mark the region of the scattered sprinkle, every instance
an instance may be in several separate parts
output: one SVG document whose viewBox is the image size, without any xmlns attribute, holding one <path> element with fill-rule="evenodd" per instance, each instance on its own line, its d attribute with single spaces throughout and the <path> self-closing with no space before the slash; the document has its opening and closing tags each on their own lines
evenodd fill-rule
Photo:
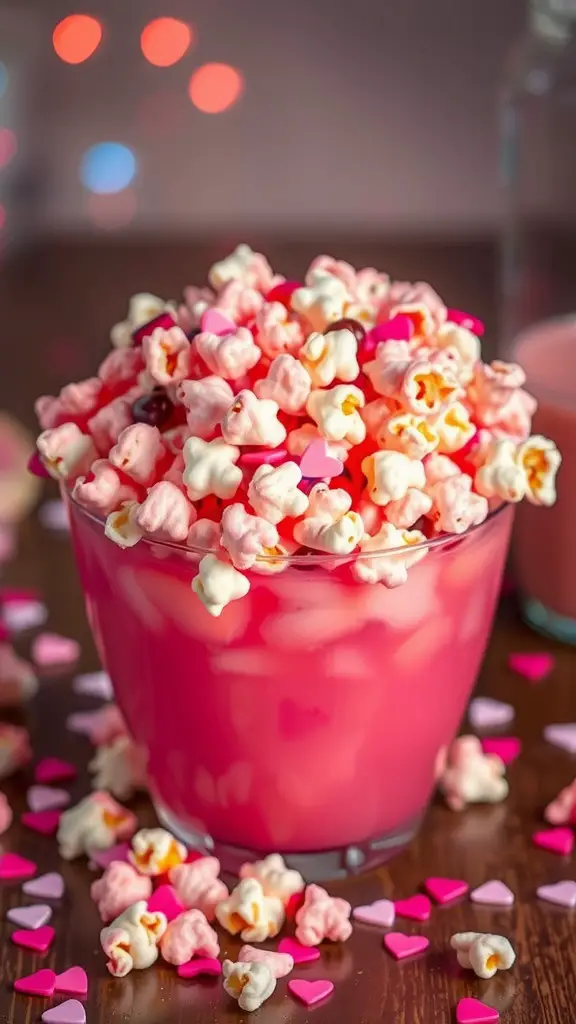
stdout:
<svg viewBox="0 0 576 1024">
<path fill-rule="evenodd" d="M 290 938 L 283 938 L 278 945 L 278 952 L 287 954 L 292 956 L 295 964 L 299 964 L 316 961 L 320 958 L 320 950 L 316 947 L 308 947 L 304 946 L 294 939 Z"/>
<path fill-rule="evenodd" d="M 44 502 L 39 510 L 39 519 L 42 526 L 47 530 L 55 532 L 69 532 L 70 527 L 68 515 L 66 507 L 63 501 L 56 499 Z"/>
<path fill-rule="evenodd" d="M 492 728 L 508 724 L 515 717 L 515 710 L 512 705 L 499 701 L 489 697 L 479 697 L 472 700 L 468 709 L 468 718 L 472 726 L 477 729 L 483 729 Z"/>
<path fill-rule="evenodd" d="M 35 874 L 37 870 L 37 865 L 33 862 L 23 857 L 16 853 L 5 853 L 0 856 L 0 879 L 5 880 L 16 880 L 29 878 Z"/>
<path fill-rule="evenodd" d="M 481 739 L 482 750 L 486 754 L 494 754 L 500 757 L 502 761 L 506 764 L 512 763 L 518 757 L 521 752 L 522 746 L 521 740 L 516 737 L 486 737 Z"/>
<path fill-rule="evenodd" d="M 534 844 L 548 851 L 564 856 L 571 854 L 574 846 L 574 835 L 571 829 L 562 827 L 549 830 L 540 831 L 533 834 L 532 839 Z"/>
<path fill-rule="evenodd" d="M 36 785 L 29 788 L 27 795 L 28 806 L 31 812 L 38 812 L 63 808 L 68 806 L 71 798 L 69 794 L 66 790 L 40 785 Z"/>
<path fill-rule="evenodd" d="M 490 904 L 496 906 L 510 906 L 514 904 L 515 900 L 515 896 L 508 886 L 500 880 L 495 879 L 485 882 L 470 893 L 470 899 L 474 902 L 482 904 Z"/>
<path fill-rule="evenodd" d="M 411 935 L 410 936 L 400 932 L 391 932 L 383 936 L 383 942 L 384 946 L 392 955 L 395 959 L 400 960 L 424 952 L 429 946 L 429 940 L 425 936 Z"/>
<path fill-rule="evenodd" d="M 453 901 L 464 895 L 468 892 L 469 886 L 467 882 L 461 880 L 439 877 L 430 877 L 425 880 L 424 885 L 429 895 L 439 904 L 445 904 Z"/>
<path fill-rule="evenodd" d="M 27 929 L 14 931 L 10 937 L 13 943 L 23 948 L 29 949 L 38 953 L 45 953 L 50 947 L 55 936 L 55 928 L 47 925 L 34 930 Z"/>
<path fill-rule="evenodd" d="M 298 1000 L 308 1007 L 314 1005 L 328 996 L 334 991 L 334 985 L 330 980 L 321 979 L 310 981 L 303 979 L 295 979 L 288 982 L 288 990 Z"/>
<path fill-rule="evenodd" d="M 59 899 L 64 895 L 65 885 L 62 875 L 56 872 L 52 872 L 40 876 L 23 884 L 22 891 L 27 895 L 42 899 Z"/>
<path fill-rule="evenodd" d="M 173 920 L 184 912 L 185 908 L 179 898 L 173 886 L 166 884 L 161 884 L 154 892 L 148 902 L 148 913 L 160 912 L 164 914 L 169 922 Z"/>
<path fill-rule="evenodd" d="M 46 997 L 51 997 L 54 993 L 55 987 L 56 975 L 54 971 L 47 969 L 43 969 L 14 981 L 14 987 L 15 991 L 24 994 Z"/>
<path fill-rule="evenodd" d="M 53 835 L 57 832 L 61 816 L 61 812 L 56 810 L 45 810 L 47 811 L 33 812 L 29 811 L 22 814 L 20 819 L 22 824 L 33 831 L 45 836 L 49 836 Z"/>
<path fill-rule="evenodd" d="M 48 610 L 42 602 L 32 600 L 30 601 L 17 601 L 4 604 L 2 611 L 2 621 L 10 633 L 22 632 L 40 627 L 45 623 L 48 617 Z"/>
<path fill-rule="evenodd" d="M 48 757 L 39 762 L 35 769 L 34 776 L 36 782 L 40 784 L 50 785 L 48 784 L 74 780 L 77 776 L 77 768 L 71 763 L 55 757 Z"/>
<path fill-rule="evenodd" d="M 39 668 L 48 668 L 66 666 L 75 663 L 80 655 L 80 646 L 76 640 L 55 633 L 45 632 L 37 636 L 32 643 L 31 650 L 32 659 Z"/>
<path fill-rule="evenodd" d="M 30 906 L 11 908 L 7 911 L 6 918 L 12 923 L 24 928 L 32 930 L 38 929 L 47 924 L 52 915 L 52 908 L 45 904 L 39 904 Z"/>
<path fill-rule="evenodd" d="M 551 724 L 545 727 L 544 732 L 544 738 L 550 743 L 567 751 L 572 754 L 576 753 L 576 722 L 572 723 L 561 723 Z"/>
<path fill-rule="evenodd" d="M 220 961 L 215 958 L 198 957 L 184 964 L 180 965 L 177 969 L 178 976 L 182 978 L 189 979 L 202 975 L 219 976 L 223 970 Z"/>
<path fill-rule="evenodd" d="M 105 701 L 109 701 L 113 699 L 113 690 L 112 683 L 108 674 L 104 670 L 94 672 L 81 674 L 76 677 L 73 682 L 73 689 L 75 693 L 82 695 L 94 697 Z"/>
<path fill-rule="evenodd" d="M 531 682 L 539 682 L 548 676 L 554 667 L 555 663 L 554 656 L 546 652 L 538 653 L 514 653 L 509 655 L 508 662 L 508 667 L 518 674 L 523 676 Z"/>
<path fill-rule="evenodd" d="M 73 999 L 65 1002 L 44 1012 L 41 1019 L 46 1024 L 86 1024 L 86 1013 L 84 1007 L 78 1000 Z"/>
<path fill-rule="evenodd" d="M 62 973 L 56 976 L 55 992 L 84 997 L 88 994 L 88 977 L 85 970 L 79 966 L 72 966 Z"/>
<path fill-rule="evenodd" d="M 570 880 L 565 880 L 552 884 L 540 886 L 536 891 L 538 898 L 542 900 L 570 908 L 576 907 L 576 881 Z"/>
<path fill-rule="evenodd" d="M 432 907 L 429 898 L 421 894 L 417 894 L 407 899 L 395 901 L 395 910 L 397 915 L 413 920 L 421 922 L 427 921 L 430 916 Z"/>
<path fill-rule="evenodd" d="M 395 918 L 395 909 L 394 904 L 391 900 L 385 899 L 380 899 L 371 904 L 357 907 L 352 912 L 352 917 L 356 920 L 362 923 L 375 925 L 387 928 L 393 925 Z"/>
<path fill-rule="evenodd" d="M 456 1018 L 457 1024 L 495 1024 L 500 1018 L 499 1012 L 495 1009 L 474 998 L 468 997 L 460 1000 L 457 1005 L 456 1014 Z"/>
</svg>

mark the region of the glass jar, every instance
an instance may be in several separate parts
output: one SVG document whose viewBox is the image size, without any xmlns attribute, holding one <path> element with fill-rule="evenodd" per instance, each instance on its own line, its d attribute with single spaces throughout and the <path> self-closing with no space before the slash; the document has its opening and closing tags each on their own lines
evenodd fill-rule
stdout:
<svg viewBox="0 0 576 1024">
<path fill-rule="evenodd" d="M 564 456 L 558 483 L 558 503 L 542 518 L 533 506 L 519 508 L 516 523 L 514 551 L 523 614 L 532 627 L 563 640 L 576 643 L 576 547 L 573 542 L 573 524 L 576 508 L 576 0 L 530 0 L 528 33 L 511 55 L 502 94 L 501 117 L 501 150 L 506 204 L 502 272 L 504 357 L 521 364 L 527 372 L 527 388 L 539 401 L 532 432 L 551 437 Z"/>
</svg>

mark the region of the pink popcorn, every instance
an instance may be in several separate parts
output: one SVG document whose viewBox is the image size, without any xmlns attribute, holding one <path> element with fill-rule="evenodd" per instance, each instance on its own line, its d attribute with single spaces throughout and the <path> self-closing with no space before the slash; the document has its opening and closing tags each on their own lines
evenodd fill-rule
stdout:
<svg viewBox="0 0 576 1024">
<path fill-rule="evenodd" d="M 475 367 L 481 357 L 481 348 L 479 338 L 468 329 L 450 322 L 446 322 L 438 330 L 435 337 L 435 342 L 441 351 L 448 351 L 456 357 L 459 367 L 457 375 L 460 383 L 467 384 L 473 379 Z"/>
<path fill-rule="evenodd" d="M 142 347 L 147 370 L 155 382 L 160 385 L 167 385 L 181 380 L 187 376 L 190 356 L 190 344 L 187 337 L 179 327 L 175 326 L 167 330 L 160 328 L 155 329 L 151 336 L 145 338 Z"/>
<path fill-rule="evenodd" d="M 362 471 L 367 479 L 367 487 L 368 495 L 374 503 L 383 506 L 390 502 L 404 498 L 409 488 L 423 489 L 426 481 L 425 474 L 422 462 L 412 459 L 400 452 L 392 451 L 379 451 L 364 458 L 361 465 Z"/>
<path fill-rule="evenodd" d="M 249 515 L 242 504 L 236 503 L 225 508 L 222 515 L 222 525 L 221 544 L 228 552 L 233 565 L 238 569 L 243 570 L 251 568 L 259 555 L 273 553 L 279 539 L 278 532 L 273 524 L 258 516 Z"/>
<path fill-rule="evenodd" d="M 377 533 L 372 536 L 364 535 L 360 543 L 360 552 L 369 557 L 359 557 L 352 566 L 352 574 L 358 580 L 371 584 L 382 583 L 388 588 L 394 588 L 407 582 L 408 570 L 428 554 L 428 548 L 417 546 L 424 544 L 426 537 L 418 530 L 399 530 L 392 523 L 384 522 Z M 396 549 L 393 554 L 387 555 L 381 553 L 388 550 Z M 373 552 L 374 558 L 368 555 Z"/>
<path fill-rule="evenodd" d="M 427 488 L 450 477 L 459 475 L 460 471 L 451 459 L 447 456 L 435 452 L 425 459 L 424 466 Z"/>
<path fill-rule="evenodd" d="M 547 805 L 544 812 L 544 816 L 547 822 L 555 826 L 566 825 L 576 825 L 576 777 L 572 783 L 560 791 L 556 798 Z"/>
<path fill-rule="evenodd" d="M 311 389 L 311 382 L 309 374 L 299 361 L 289 354 L 284 354 L 276 357 L 271 364 L 268 370 L 267 376 L 257 381 L 254 386 L 254 391 L 259 398 L 274 400 L 282 411 L 291 414 L 303 414 L 305 405 Z"/>
<path fill-rule="evenodd" d="M 381 446 L 400 451 L 412 459 L 421 460 L 438 448 L 439 442 L 439 436 L 436 424 L 430 422 L 428 418 L 411 412 L 400 412 L 389 416 L 383 423 L 381 429 L 375 438 Z"/>
<path fill-rule="evenodd" d="M 52 477 L 57 480 L 73 480 L 88 471 L 97 454 L 91 436 L 82 433 L 76 424 L 71 422 L 45 431 L 40 434 L 37 440 L 37 447 L 43 463 Z"/>
<path fill-rule="evenodd" d="M 480 425 L 491 429 L 493 436 L 497 439 L 507 437 L 518 442 L 526 439 L 530 433 L 532 419 L 537 406 L 536 400 L 527 392 L 521 389 L 512 394 L 507 402 L 501 406 L 487 405 L 480 403 L 475 406 L 475 417 Z"/>
<path fill-rule="evenodd" d="M 399 315 L 409 315 L 413 321 L 417 336 L 425 336 L 440 328 L 446 320 L 447 314 L 446 306 L 436 291 L 426 282 L 417 282 L 413 283 L 395 282 L 390 291 L 390 300 L 398 303 L 391 307 L 389 313 L 390 318 Z"/>
<path fill-rule="evenodd" d="M 116 798 L 123 800 L 131 799 L 137 791 L 146 791 L 148 787 L 145 752 L 127 735 L 121 735 L 108 744 L 98 747 L 96 755 L 88 764 L 88 770 L 93 774 L 92 783 L 93 788 L 107 790 Z"/>
<path fill-rule="evenodd" d="M 27 729 L 21 727 L 0 723 L 0 779 L 5 779 L 30 762 L 32 758 L 32 750 L 30 744 L 30 737 Z"/>
<path fill-rule="evenodd" d="M 421 489 L 409 487 L 403 498 L 388 503 L 385 508 L 385 513 L 387 520 L 400 530 L 410 529 L 423 515 L 427 515 L 432 507 L 433 501 L 431 497 Z"/>
<path fill-rule="evenodd" d="M 389 433 L 387 429 L 387 423 L 391 416 L 398 414 L 401 410 L 399 403 L 393 399 L 381 397 L 366 404 L 361 411 L 361 415 L 367 430 L 367 435 L 377 442 L 380 447 L 389 446 Z M 411 417 L 414 414 L 405 414 Z"/>
<path fill-rule="evenodd" d="M 102 408 L 89 420 L 87 425 L 99 453 L 104 456 L 108 455 L 110 449 L 116 442 L 122 431 L 133 423 L 132 412 L 132 405 L 136 398 L 141 396 L 140 388 L 134 388 L 125 394 L 115 399 L 110 403 Z"/>
<path fill-rule="evenodd" d="M 209 281 L 213 288 L 221 289 L 231 281 L 236 281 L 248 288 L 253 288 L 265 293 L 272 288 L 274 281 L 273 271 L 264 255 L 254 252 L 247 244 L 240 244 L 229 256 L 213 265 L 208 274 Z"/>
<path fill-rule="evenodd" d="M 305 283 L 309 286 L 313 286 L 317 278 L 318 273 L 332 276 L 340 280 L 348 292 L 353 293 L 355 288 L 357 275 L 354 267 L 350 264 L 344 261 L 338 260 L 328 255 L 318 255 L 312 262 L 309 267 L 305 277 Z"/>
<path fill-rule="evenodd" d="M 174 887 L 180 900 L 187 910 L 198 909 L 203 913 L 208 921 L 212 921 L 215 916 L 215 908 L 217 904 L 229 896 L 227 885 L 219 879 L 220 863 L 216 857 L 201 857 L 193 862 L 180 865 L 170 870 L 169 875 L 170 882 Z"/>
<path fill-rule="evenodd" d="M 221 528 L 220 524 L 208 519 L 202 518 L 195 521 L 190 528 L 186 542 L 187 546 L 202 551 L 216 551 L 220 546 Z"/>
<path fill-rule="evenodd" d="M 474 390 L 477 403 L 482 406 L 487 405 L 502 408 L 508 401 L 516 390 L 522 387 L 526 380 L 526 376 L 523 370 L 518 364 L 507 363 L 500 360 L 496 360 L 489 364 L 480 363 L 475 367 L 474 384 Z"/>
<path fill-rule="evenodd" d="M 102 383 L 114 393 L 120 394 L 136 383 L 138 376 L 144 367 L 144 361 L 141 348 L 128 348 L 113 349 L 102 362 L 98 371 L 98 375 Z"/>
<path fill-rule="evenodd" d="M 110 463 L 136 482 L 145 486 L 149 486 L 157 475 L 162 462 L 166 460 L 166 451 L 158 428 L 142 423 L 134 423 L 123 430 L 119 436 L 116 444 L 110 449 L 109 456 Z"/>
<path fill-rule="evenodd" d="M 366 267 L 359 270 L 356 274 L 356 278 L 350 289 L 354 300 L 358 303 L 365 306 L 379 308 L 388 296 L 390 288 L 390 279 L 387 274 L 378 272 L 375 268 Z"/>
<path fill-rule="evenodd" d="M 305 287 L 296 289 L 291 296 L 292 309 L 303 316 L 308 322 L 313 330 L 321 332 L 331 323 L 343 318 L 345 306 L 351 297 L 345 285 L 336 277 L 317 270 L 308 273 L 309 284 Z"/>
<path fill-rule="evenodd" d="M 294 969 L 294 959 L 290 954 L 271 951 L 251 946 L 252 945 L 244 945 L 241 949 L 238 955 L 238 963 L 263 963 L 268 967 L 273 977 L 277 979 L 287 975 Z"/>
<path fill-rule="evenodd" d="M 44 395 L 35 400 L 34 406 L 34 410 L 40 425 L 43 430 L 53 429 L 68 419 L 58 398 L 48 395 Z"/>
<path fill-rule="evenodd" d="M 18 656 L 10 643 L 6 642 L 0 642 L 0 707 L 9 707 L 23 703 L 35 695 L 38 689 L 38 680 L 34 669 L 31 664 Z"/>
<path fill-rule="evenodd" d="M 118 706 L 114 704 L 107 704 L 99 710 L 92 720 L 89 735 L 90 741 L 96 746 L 107 745 L 113 742 L 117 738 L 126 734 L 126 724 Z"/>
<path fill-rule="evenodd" d="M 404 374 L 400 390 L 400 396 L 410 410 L 418 415 L 429 416 L 437 416 L 451 403 L 459 396 L 459 385 L 450 372 L 437 365 L 425 360 L 417 360 L 409 365 Z"/>
<path fill-rule="evenodd" d="M 103 922 L 107 923 L 126 911 L 133 904 L 142 900 L 148 901 L 152 893 L 152 883 L 151 879 L 138 873 L 129 863 L 118 861 L 113 861 L 105 870 L 101 878 L 92 883 L 90 891 L 91 897 L 97 907 L 98 912 Z"/>
<path fill-rule="evenodd" d="M 233 445 L 256 445 L 274 448 L 281 444 L 287 436 L 286 428 L 278 421 L 278 406 L 275 401 L 268 399 L 259 399 L 251 390 L 241 390 L 222 419 L 222 433 L 225 441 Z"/>
<path fill-rule="evenodd" d="M 97 515 L 106 516 L 125 502 L 137 502 L 142 494 L 140 488 L 123 480 L 116 468 L 106 459 L 97 459 L 92 465 L 88 476 L 79 478 L 75 483 L 72 494 L 74 499 L 81 505 Z"/>
<path fill-rule="evenodd" d="M 347 441 L 353 445 L 362 443 L 366 435 L 366 428 L 359 411 L 365 404 L 364 394 L 357 386 L 343 384 L 324 390 L 313 390 L 307 400 L 306 409 L 311 418 L 315 421 L 322 435 L 329 441 Z"/>
<path fill-rule="evenodd" d="M 309 504 L 307 496 L 297 487 L 302 479 L 301 470 L 296 463 L 289 461 L 277 467 L 266 465 L 259 466 L 253 476 L 248 488 L 248 499 L 258 515 L 276 525 L 287 517 L 298 517 L 304 514 Z"/>
<path fill-rule="evenodd" d="M 135 330 L 150 322 L 168 307 L 163 299 L 149 293 L 139 293 L 130 297 L 127 318 L 113 326 L 110 333 L 112 343 L 115 348 L 131 347 L 132 343 L 132 335 Z"/>
<path fill-rule="evenodd" d="M 324 333 L 311 332 L 299 352 L 299 358 L 311 378 L 313 386 L 319 388 L 329 386 L 335 379 L 350 383 L 358 377 L 360 370 L 357 360 L 357 341 L 352 331 L 348 329 L 329 330 Z"/>
<path fill-rule="evenodd" d="M 208 442 L 198 437 L 190 437 L 183 447 L 184 468 L 182 480 L 191 501 L 197 501 L 212 494 L 222 499 L 232 498 L 243 478 L 242 470 L 235 465 L 240 455 L 240 448 L 228 444 L 221 437 Z"/>
<path fill-rule="evenodd" d="M 434 521 L 436 532 L 464 533 L 470 527 L 478 525 L 485 520 L 488 514 L 489 508 L 487 499 L 472 491 L 472 480 L 467 474 L 453 475 L 447 479 L 436 484 L 428 492 L 433 500 L 433 509 L 429 517 Z"/>
<path fill-rule="evenodd" d="M 178 542 L 183 542 L 187 539 L 190 527 L 197 514 L 194 507 L 180 489 L 175 484 L 165 480 L 154 484 L 150 489 L 146 498 L 137 510 L 136 517 L 137 524 L 144 533 L 157 539 Z"/>
<path fill-rule="evenodd" d="M 294 894 L 304 892 L 305 884 L 303 877 L 298 871 L 288 868 L 281 854 L 274 853 L 268 855 L 261 861 L 242 863 L 239 872 L 240 878 L 255 878 L 260 882 L 265 896 L 278 898 L 286 905 Z"/>
<path fill-rule="evenodd" d="M 199 380 L 187 380 L 180 383 L 176 391 L 176 397 L 186 409 L 186 416 L 189 432 L 193 435 L 207 440 L 213 438 L 226 412 L 234 400 L 234 394 L 229 384 L 219 376 L 212 375 Z"/>
<path fill-rule="evenodd" d="M 174 455 L 180 455 L 186 441 L 192 432 L 187 425 L 183 424 L 162 432 L 162 439 L 167 450 Z"/>
<path fill-rule="evenodd" d="M 347 941 L 352 933 L 352 926 L 350 922 L 351 904 L 343 899 L 329 896 L 326 890 L 317 885 L 313 884 L 306 887 L 303 906 L 296 912 L 296 939 L 304 946 L 317 946 L 325 939 L 336 941 Z"/>
<path fill-rule="evenodd" d="M 237 380 L 241 378 L 256 365 L 261 357 L 261 350 L 255 343 L 251 331 L 245 327 L 237 327 L 233 333 L 222 335 L 217 335 L 207 331 L 197 334 L 194 339 L 194 347 L 208 367 L 211 372 L 229 380 Z"/>
<path fill-rule="evenodd" d="M 364 363 L 363 370 L 377 393 L 386 397 L 398 397 L 405 374 L 413 361 L 412 347 L 409 342 L 402 340 L 391 340 L 378 343 L 375 360 Z"/>
<path fill-rule="evenodd" d="M 108 957 L 107 970 L 115 977 L 124 977 L 133 969 L 141 970 L 150 967 L 158 959 L 158 943 L 166 931 L 167 923 L 165 915 L 159 912 L 148 912 L 145 900 L 136 902 L 112 921 L 111 925 L 100 932 L 101 947 Z"/>
<path fill-rule="evenodd" d="M 191 909 L 186 911 L 169 923 L 165 933 L 160 940 L 160 952 L 165 961 L 177 966 L 186 963 L 195 956 L 217 958 L 220 951 L 218 936 L 207 920 L 204 914 L 199 909 Z"/>
<path fill-rule="evenodd" d="M 215 295 L 211 288 L 192 286 L 187 286 L 183 291 L 184 303 L 179 306 L 177 318 L 179 326 L 188 334 L 198 327 L 201 317 L 206 310 L 214 305 Z"/>
<path fill-rule="evenodd" d="M 445 797 L 448 807 L 455 811 L 463 810 L 468 804 L 481 802 L 496 803 L 502 801 L 508 794 L 508 785 L 505 775 L 505 764 L 496 754 L 483 754 L 481 742 L 476 736 L 459 736 L 452 744 L 448 753 L 447 764 L 439 781 L 439 786 Z"/>
<path fill-rule="evenodd" d="M 250 582 L 245 576 L 222 558 L 213 554 L 207 554 L 201 560 L 198 567 L 198 574 L 192 581 L 192 588 L 212 616 L 219 617 L 226 606 L 232 601 L 245 597 L 250 588 Z"/>
<path fill-rule="evenodd" d="M 304 331 L 298 319 L 288 312 L 285 306 L 278 302 L 265 303 L 256 315 L 256 337 L 262 351 L 271 359 L 286 353 L 293 355 L 297 355 L 304 340 Z"/>
<path fill-rule="evenodd" d="M 102 381 L 97 377 L 69 384 L 61 389 L 59 397 L 60 406 L 64 413 L 73 417 L 87 417 L 97 410 L 101 401 L 102 393 Z"/>
<path fill-rule="evenodd" d="M 364 494 L 361 498 L 358 506 L 358 510 L 363 522 L 365 533 L 371 535 L 377 532 L 382 524 L 383 520 L 383 509 L 375 504 L 368 498 Z M 395 503 L 390 503 L 389 507 Z"/>
<path fill-rule="evenodd" d="M 217 294 L 214 307 L 219 310 L 239 324 L 245 324 L 253 320 L 264 304 L 264 297 L 258 290 L 247 287 L 238 281 L 230 281 Z"/>
</svg>

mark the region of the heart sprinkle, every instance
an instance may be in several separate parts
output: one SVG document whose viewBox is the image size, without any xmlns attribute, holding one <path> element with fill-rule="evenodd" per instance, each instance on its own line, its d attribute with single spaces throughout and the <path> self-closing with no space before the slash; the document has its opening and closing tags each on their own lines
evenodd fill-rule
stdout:
<svg viewBox="0 0 576 1024">
<path fill-rule="evenodd" d="M 539 653 L 514 653 L 509 655 L 508 662 L 508 667 L 518 674 L 523 676 L 531 682 L 540 682 L 551 672 L 555 664 L 555 658 L 550 654 L 546 652 Z"/>
<path fill-rule="evenodd" d="M 429 940 L 425 936 L 411 935 L 410 936 L 400 932 L 391 932 L 383 936 L 383 943 L 386 949 L 398 960 L 413 956 L 423 952 L 429 947 Z"/>
<path fill-rule="evenodd" d="M 497 754 L 506 765 L 512 762 L 519 756 L 522 747 L 521 740 L 516 737 L 486 737 L 481 739 L 482 749 L 485 754 Z"/>
<path fill-rule="evenodd" d="M 14 931 L 10 937 L 15 944 L 23 948 L 29 949 L 38 953 L 45 953 L 50 947 L 55 936 L 55 929 L 48 925 L 34 930 L 25 929 Z"/>
<path fill-rule="evenodd" d="M 62 636 L 56 633 L 44 632 L 37 636 L 32 643 L 31 650 L 32 659 L 38 667 L 49 668 L 69 665 L 75 663 L 80 655 L 80 646 L 76 640 Z"/>
<path fill-rule="evenodd" d="M 43 875 L 26 883 L 22 886 L 22 890 L 26 895 L 33 896 L 40 899 L 60 899 L 63 895 L 65 886 L 63 877 L 59 873 L 54 872 Z"/>
<path fill-rule="evenodd" d="M 468 718 L 473 727 L 477 729 L 485 729 L 505 725 L 512 721 L 515 715 L 515 711 L 512 705 L 487 697 L 480 697 L 472 700 L 468 709 Z"/>
<path fill-rule="evenodd" d="M 453 901 L 466 894 L 469 888 L 468 883 L 464 881 L 440 877 L 430 877 L 425 880 L 424 885 L 430 896 L 439 904 L 445 904 Z"/>
<path fill-rule="evenodd" d="M 298 1000 L 308 1007 L 314 1005 L 328 996 L 333 992 L 334 986 L 332 982 L 328 980 L 320 980 L 309 981 L 302 979 L 295 979 L 288 982 L 288 990 Z"/>
<path fill-rule="evenodd" d="M 189 979 L 202 975 L 217 976 L 221 974 L 222 969 L 220 961 L 215 958 L 199 957 L 177 967 L 177 975 L 182 978 Z"/>
<path fill-rule="evenodd" d="M 561 723 L 551 724 L 545 727 L 544 732 L 544 738 L 550 743 L 572 754 L 576 753 L 576 722 L 572 723 Z"/>
<path fill-rule="evenodd" d="M 576 882 L 572 880 L 565 880 L 553 884 L 540 886 L 536 891 L 536 894 L 539 899 L 565 907 L 572 908 L 576 907 Z"/>
<path fill-rule="evenodd" d="M 431 903 L 428 897 L 420 894 L 417 894 L 407 899 L 395 901 L 395 911 L 397 915 L 416 921 L 423 922 L 429 919 L 431 912 Z"/>
<path fill-rule="evenodd" d="M 343 462 L 329 454 L 325 440 L 319 439 L 312 442 L 303 453 L 300 460 L 300 470 L 304 479 L 329 479 L 341 475 L 343 468 Z"/>
<path fill-rule="evenodd" d="M 482 904 L 490 904 L 496 906 L 510 906 L 514 904 L 515 896 L 513 892 L 500 880 L 490 880 L 473 890 L 470 894 L 470 899 L 474 902 Z"/>
<path fill-rule="evenodd" d="M 393 926 L 395 918 L 395 907 L 392 901 L 385 899 L 380 899 L 371 904 L 357 907 L 352 912 L 352 917 L 361 923 L 377 925 L 385 928 Z"/>
<path fill-rule="evenodd" d="M 111 680 L 109 676 L 104 670 L 78 675 L 73 682 L 73 688 L 74 692 L 80 695 L 89 696 L 106 701 L 113 700 L 113 689 Z"/>
<path fill-rule="evenodd" d="M 49 836 L 54 835 L 57 831 L 61 815 L 61 811 L 52 810 L 48 810 L 35 813 L 30 811 L 22 814 L 20 819 L 23 825 L 36 832 L 42 835 Z"/>
<path fill-rule="evenodd" d="M 27 793 L 27 801 L 31 812 L 36 813 L 44 811 L 67 807 L 70 802 L 70 796 L 66 790 L 39 785 L 31 786 Z"/>
<path fill-rule="evenodd" d="M 16 980 L 14 984 L 15 991 L 24 994 L 45 997 L 50 997 L 54 994 L 56 978 L 54 971 L 47 969 L 42 970 Z"/>
<path fill-rule="evenodd" d="M 73 966 L 56 976 L 55 988 L 55 992 L 82 997 L 86 996 L 88 992 L 88 977 L 85 970 L 79 966 Z"/>
<path fill-rule="evenodd" d="M 495 1024 L 500 1018 L 499 1012 L 495 1009 L 474 998 L 467 997 L 460 1000 L 457 1006 L 456 1013 L 456 1018 L 457 1024 Z"/>
<path fill-rule="evenodd" d="M 159 912 L 164 913 L 169 923 L 177 917 L 184 912 L 185 908 L 178 896 L 173 886 L 166 884 L 162 884 L 156 889 L 148 901 L 148 913 Z"/>
<path fill-rule="evenodd" d="M 534 844 L 548 851 L 564 856 L 571 854 L 574 846 L 574 835 L 571 829 L 561 827 L 535 833 L 532 837 Z"/>
<path fill-rule="evenodd" d="M 84 1007 L 78 1000 L 72 999 L 60 1004 L 60 1005 L 47 1010 L 42 1015 L 42 1021 L 45 1024 L 86 1024 L 86 1013 Z"/>
<path fill-rule="evenodd" d="M 35 781 L 40 784 L 48 785 L 50 784 L 73 780 L 77 777 L 77 769 L 73 764 L 55 757 L 49 757 L 42 760 L 36 767 L 34 774 Z"/>
<path fill-rule="evenodd" d="M 299 964 L 316 961 L 320 958 L 320 952 L 318 948 L 314 947 L 307 947 L 302 945 L 294 939 L 290 938 L 283 938 L 278 945 L 278 952 L 287 954 L 292 956 L 295 964 Z"/>
<path fill-rule="evenodd" d="M 50 919 L 52 915 L 52 910 L 48 905 L 42 904 L 32 905 L 34 906 L 10 908 L 7 912 L 6 917 L 12 923 L 18 925 L 22 928 L 35 930 L 46 924 Z"/>
<path fill-rule="evenodd" d="M 16 853 L 6 853 L 0 856 L 0 879 L 5 880 L 15 880 L 29 878 L 35 874 L 37 870 L 37 865 L 33 862 L 23 857 Z"/>
</svg>

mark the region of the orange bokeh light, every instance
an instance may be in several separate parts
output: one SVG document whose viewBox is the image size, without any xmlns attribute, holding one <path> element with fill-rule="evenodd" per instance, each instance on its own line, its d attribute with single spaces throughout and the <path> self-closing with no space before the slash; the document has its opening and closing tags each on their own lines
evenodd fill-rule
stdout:
<svg viewBox="0 0 576 1024">
<path fill-rule="evenodd" d="M 244 78 L 238 70 L 229 65 L 220 63 L 209 63 L 198 68 L 191 77 L 188 90 L 191 101 L 199 110 L 205 113 L 216 114 L 224 111 L 233 105 L 240 97 L 244 89 Z"/>
<path fill-rule="evenodd" d="M 191 27 L 184 22 L 170 17 L 162 17 L 154 20 L 145 26 L 141 35 L 141 47 L 145 58 L 153 65 L 159 67 L 167 67 L 173 65 L 183 57 L 194 40 L 194 33 Z"/>
<path fill-rule="evenodd" d="M 82 14 L 73 14 L 63 19 L 55 28 L 53 32 L 53 45 L 56 53 L 61 60 L 72 65 L 83 63 L 97 50 L 102 38 L 102 26 L 98 20 L 88 15 Z"/>
</svg>

